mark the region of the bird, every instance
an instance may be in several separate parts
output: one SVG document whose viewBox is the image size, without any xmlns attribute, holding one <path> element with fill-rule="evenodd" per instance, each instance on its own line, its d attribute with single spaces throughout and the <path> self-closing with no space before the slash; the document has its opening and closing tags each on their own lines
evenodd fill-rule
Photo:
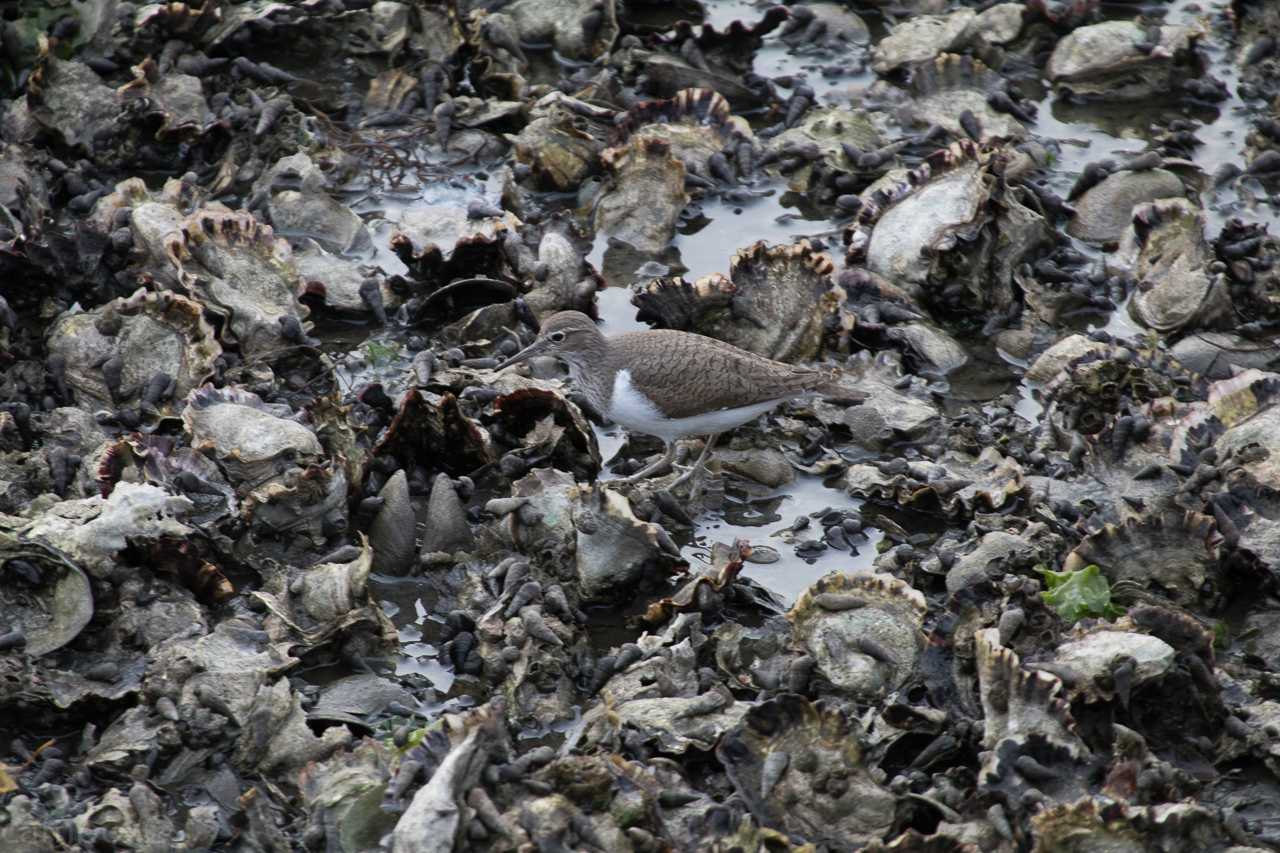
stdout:
<svg viewBox="0 0 1280 853">
<path fill-rule="evenodd" d="M 592 319 L 580 311 L 560 311 L 545 318 L 534 341 L 494 368 L 499 371 L 541 355 L 553 356 L 567 364 L 571 381 L 598 415 L 631 431 L 654 436 L 665 442 L 664 456 L 630 476 L 614 481 L 623 485 L 637 482 L 673 466 L 677 439 L 700 435 L 708 437 L 698 460 L 669 486 L 672 490 L 691 480 L 705 464 L 718 435 L 757 418 L 787 400 L 816 393 L 838 394 L 835 374 L 774 361 L 711 337 L 678 330 L 654 329 L 605 336 Z"/>
</svg>

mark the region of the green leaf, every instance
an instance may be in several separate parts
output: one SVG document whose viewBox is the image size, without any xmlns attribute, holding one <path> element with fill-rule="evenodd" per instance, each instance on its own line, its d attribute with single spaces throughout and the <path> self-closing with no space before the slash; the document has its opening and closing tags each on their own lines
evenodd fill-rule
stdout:
<svg viewBox="0 0 1280 853">
<path fill-rule="evenodd" d="M 398 354 L 401 348 L 395 343 L 371 340 L 366 342 L 364 346 L 368 362 L 371 366 L 378 367 L 388 365 Z"/>
<path fill-rule="evenodd" d="M 1216 650 L 1224 651 L 1230 647 L 1231 639 L 1229 628 L 1226 622 L 1220 621 L 1213 624 L 1213 628 L 1214 640 L 1213 644 Z"/>
<path fill-rule="evenodd" d="M 1044 603 L 1055 609 L 1061 618 L 1070 623 L 1089 617 L 1116 618 L 1125 612 L 1111 603 L 1110 585 L 1097 564 L 1091 564 L 1080 570 L 1072 572 L 1055 572 L 1046 568 L 1036 567 L 1044 577 L 1046 589 L 1040 594 Z"/>
</svg>

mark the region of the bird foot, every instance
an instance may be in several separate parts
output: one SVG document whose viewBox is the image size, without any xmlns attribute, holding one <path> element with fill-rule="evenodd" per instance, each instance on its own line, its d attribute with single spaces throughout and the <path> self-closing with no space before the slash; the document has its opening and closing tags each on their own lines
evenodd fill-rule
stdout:
<svg viewBox="0 0 1280 853">
<path fill-rule="evenodd" d="M 633 474 L 610 481 L 614 484 L 621 485 L 631 485 L 655 475 L 663 472 L 667 469 L 673 467 L 674 448 L 670 448 L 663 456 Z"/>
<path fill-rule="evenodd" d="M 699 464 L 688 466 L 672 466 L 679 469 L 683 472 L 666 487 L 670 490 L 674 490 L 688 484 L 690 490 L 689 497 L 690 501 L 694 498 L 702 483 L 707 469 L 699 459 Z"/>
</svg>

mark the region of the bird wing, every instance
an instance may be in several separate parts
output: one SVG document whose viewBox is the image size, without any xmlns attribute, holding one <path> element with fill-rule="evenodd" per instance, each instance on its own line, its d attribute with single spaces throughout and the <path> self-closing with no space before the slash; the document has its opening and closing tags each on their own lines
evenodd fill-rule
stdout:
<svg viewBox="0 0 1280 853">
<path fill-rule="evenodd" d="M 827 378 L 820 372 L 772 361 L 711 338 L 669 330 L 655 330 L 621 335 L 611 340 L 611 348 L 618 359 L 618 368 L 630 370 L 633 384 L 640 387 L 667 417 L 682 418 L 707 412 L 793 397 L 822 386 Z"/>
</svg>

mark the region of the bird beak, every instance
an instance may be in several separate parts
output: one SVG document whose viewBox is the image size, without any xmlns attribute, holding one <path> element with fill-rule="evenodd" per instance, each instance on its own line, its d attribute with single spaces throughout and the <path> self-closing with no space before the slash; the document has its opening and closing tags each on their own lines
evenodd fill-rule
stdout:
<svg viewBox="0 0 1280 853">
<path fill-rule="evenodd" d="M 534 342 L 517 353 L 494 368 L 495 371 L 500 371 L 514 365 L 525 361 L 539 354 L 545 349 L 546 345 L 545 341 L 541 340 L 535 340 Z"/>
</svg>

